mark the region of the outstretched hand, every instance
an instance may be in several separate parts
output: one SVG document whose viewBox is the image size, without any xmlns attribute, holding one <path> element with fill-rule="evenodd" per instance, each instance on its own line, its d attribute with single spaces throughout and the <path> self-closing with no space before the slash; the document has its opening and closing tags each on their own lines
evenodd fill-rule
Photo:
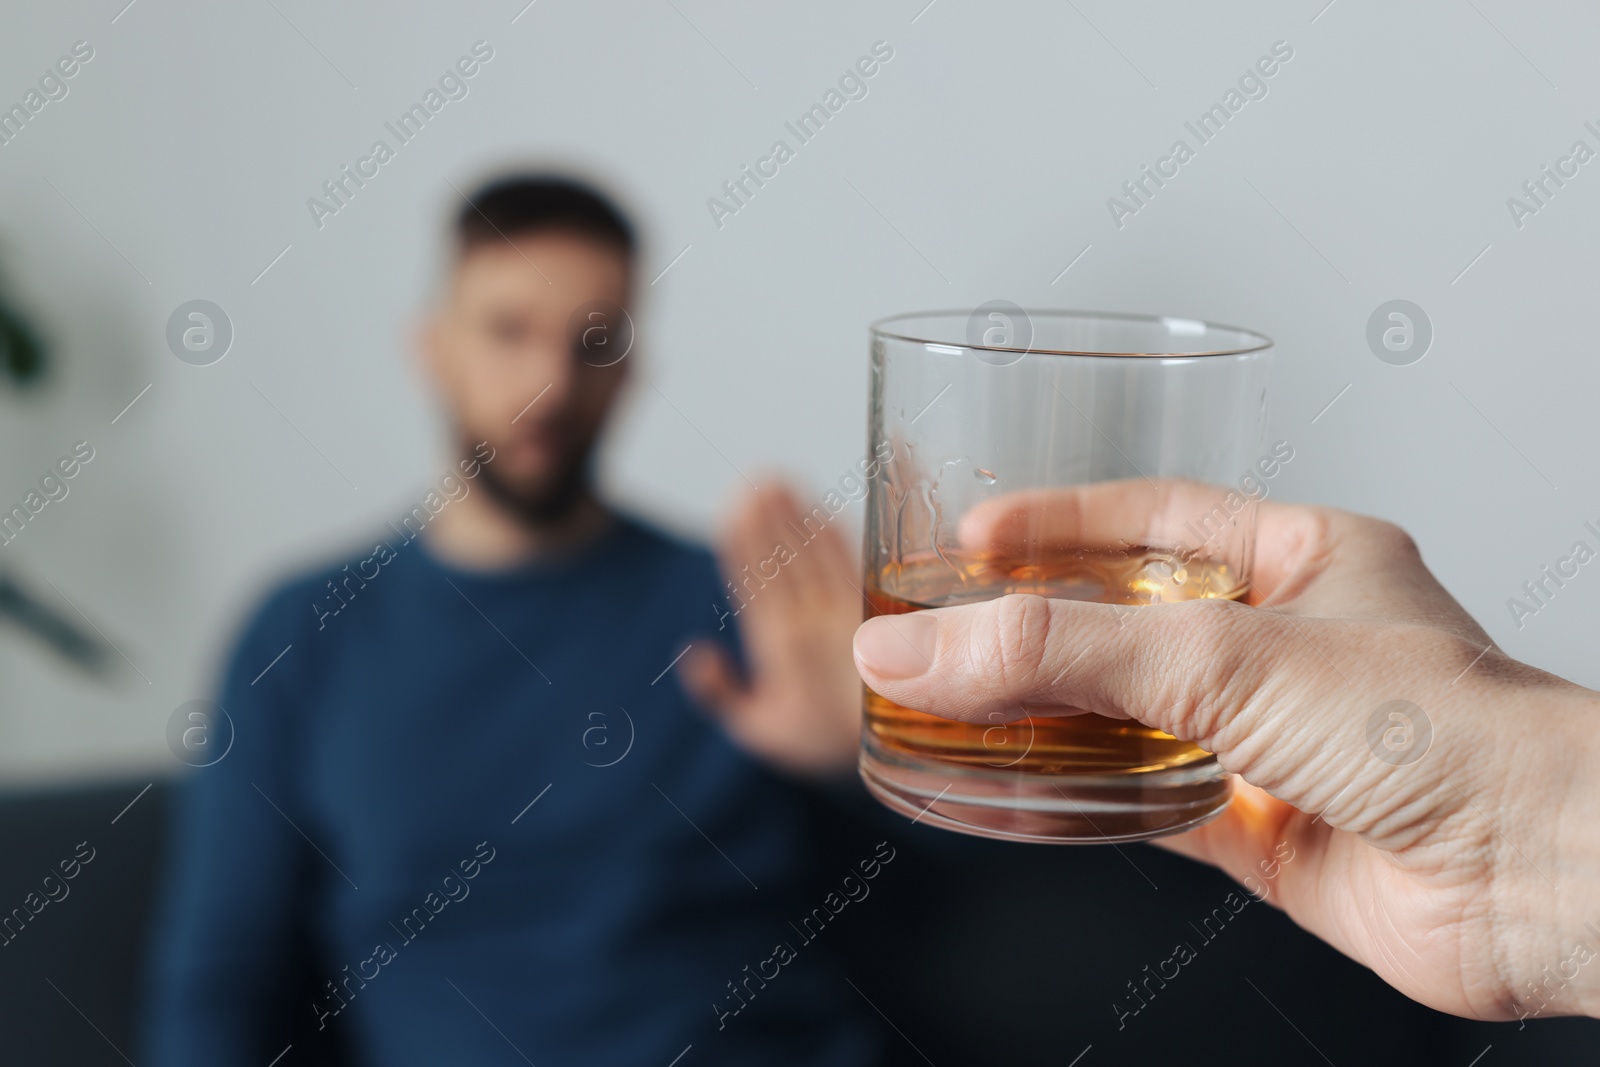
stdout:
<svg viewBox="0 0 1600 1067">
<path fill-rule="evenodd" d="M 851 638 L 863 615 L 857 567 L 837 528 L 801 511 L 790 489 L 777 485 L 745 493 L 736 502 L 719 541 L 718 554 L 724 575 L 734 586 L 727 625 L 738 625 L 748 664 L 748 677 L 742 679 L 722 647 L 698 642 L 680 664 L 681 678 L 690 695 L 719 719 L 731 737 L 752 754 L 788 772 L 808 777 L 845 773 L 854 765 L 860 733 L 861 683 L 852 663 Z"/>
</svg>

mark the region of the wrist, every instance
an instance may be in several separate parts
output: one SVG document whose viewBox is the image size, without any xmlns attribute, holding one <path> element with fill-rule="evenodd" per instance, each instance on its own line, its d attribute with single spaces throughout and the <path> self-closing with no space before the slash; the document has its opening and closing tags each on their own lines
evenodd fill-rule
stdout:
<svg viewBox="0 0 1600 1067">
<path fill-rule="evenodd" d="M 1578 968 L 1572 979 L 1572 1012 L 1600 1018 L 1600 822 L 1595 818 L 1600 809 L 1600 740 L 1595 731 L 1600 724 L 1600 693 L 1580 689 L 1571 697 L 1563 739 L 1567 745 L 1570 792 L 1560 800 L 1556 839 L 1559 856 L 1557 882 L 1565 926 L 1572 931 L 1562 960 L 1576 956 L 1564 969 Z M 1582 940 L 1584 947 L 1575 953 L 1576 942 Z"/>
<path fill-rule="evenodd" d="M 1516 739 L 1510 742 L 1511 771 L 1495 819 L 1501 839 L 1495 896 L 1502 927 L 1498 940 L 1503 973 L 1510 979 L 1508 994 L 1517 1016 L 1526 1019 L 1571 1015 L 1600 1016 L 1600 826 L 1593 815 L 1600 810 L 1600 783 L 1594 769 L 1600 765 L 1600 742 L 1594 730 L 1600 723 L 1600 694 L 1558 681 L 1551 687 L 1518 687 L 1538 702 L 1537 709 L 1520 700 L 1504 719 Z"/>
</svg>

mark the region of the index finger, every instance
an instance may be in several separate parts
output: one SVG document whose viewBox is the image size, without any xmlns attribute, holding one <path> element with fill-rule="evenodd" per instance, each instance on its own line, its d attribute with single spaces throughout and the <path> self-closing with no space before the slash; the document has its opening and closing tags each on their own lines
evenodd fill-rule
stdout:
<svg viewBox="0 0 1600 1067">
<path fill-rule="evenodd" d="M 1049 550 L 1095 548 L 1125 549 L 1132 546 L 1179 550 L 1196 556 L 1255 555 L 1251 584 L 1260 597 L 1271 597 L 1295 566 L 1316 521 L 1317 509 L 1265 501 L 1238 488 L 1181 479 L 1138 478 L 1016 491 L 983 501 L 963 513 L 956 530 L 962 547 L 1001 553 L 1026 555 Z"/>
</svg>

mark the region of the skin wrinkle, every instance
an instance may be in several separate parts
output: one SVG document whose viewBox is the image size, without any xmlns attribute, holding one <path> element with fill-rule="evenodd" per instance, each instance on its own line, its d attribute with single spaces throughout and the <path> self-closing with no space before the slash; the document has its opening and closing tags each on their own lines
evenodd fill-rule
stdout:
<svg viewBox="0 0 1600 1067">
<path fill-rule="evenodd" d="M 1413 802 L 1418 809 L 1442 808 L 1440 801 L 1449 800 L 1437 792 L 1438 786 L 1434 789 L 1423 791 L 1432 795 L 1426 795 Z M 1308 850 L 1318 848 L 1307 840 L 1315 831 L 1314 825 L 1310 825 L 1313 816 L 1301 816 L 1301 831 L 1293 835 L 1303 842 L 1301 847 Z M 1414 837 L 1419 837 L 1426 832 L 1426 819 L 1422 819 L 1421 814 L 1414 816 L 1394 811 L 1403 823 L 1414 825 Z M 1291 878 L 1280 886 L 1282 899 L 1277 903 L 1290 908 L 1296 898 L 1294 891 L 1294 880 Z M 1281 738 L 1278 747 L 1291 752 L 1301 749 L 1301 745 L 1295 744 L 1293 734 Z M 1234 756 L 1243 755 L 1243 760 L 1230 760 L 1229 762 L 1245 766 L 1257 765 L 1254 753 L 1246 752 L 1241 753 L 1235 752 Z M 1396 969 L 1407 976 L 1414 977 L 1413 971 L 1405 966 L 1398 958 L 1394 958 L 1393 962 Z M 1248 715 L 1242 715 L 1239 720 L 1235 720 L 1234 726 L 1240 726 L 1244 721 L 1248 721 Z M 1342 821 L 1336 813 L 1329 820 L 1327 816 L 1323 821 Z M 1285 825 L 1294 820 L 1294 813 L 1284 819 Z M 1406 865 L 1402 856 L 1395 856 L 1399 865 Z M 1299 731 L 1311 728 L 1308 723 L 1299 727 Z M 1358 790 L 1346 790 L 1345 797 Z M 1414 865 L 1428 865 L 1433 868 L 1435 864 L 1410 864 Z"/>
<path fill-rule="evenodd" d="M 1514 998 L 1512 951 L 1505 942 L 1515 924 L 1510 920 L 1517 910 L 1507 905 L 1506 896 L 1516 897 L 1517 888 L 1505 886 L 1507 866 L 1520 867 L 1525 879 L 1540 880 L 1500 833 L 1454 789 L 1441 783 L 1438 787 L 1445 801 L 1454 800 L 1455 811 L 1440 820 L 1434 831 L 1437 837 L 1420 857 L 1415 851 L 1402 851 L 1389 857 L 1398 866 L 1437 876 L 1447 863 L 1457 868 L 1457 884 L 1467 882 L 1467 872 L 1478 868 L 1488 873 L 1478 908 L 1483 926 L 1499 936 L 1491 936 L 1487 956 L 1494 978 L 1492 988 L 1511 991 Z M 1491 791 L 1493 798 L 1480 796 L 1479 808 L 1497 812 L 1512 810 L 1504 802 L 1511 788 L 1512 774 L 1483 774 L 1482 761 L 1450 761 L 1447 750 L 1431 751 L 1425 759 L 1438 758 L 1441 764 L 1466 769 L 1465 784 L 1472 792 Z M 1470 903 L 1464 901 L 1456 925 L 1458 931 L 1471 926 Z M 1484 1005 L 1485 1009 L 1511 1003 L 1496 996 Z M 1458 932 L 1457 949 L 1464 949 L 1466 937 Z M 1525 738 L 1513 735 L 1510 744 L 1526 744 Z M 1508 762 L 1508 770 L 1524 762 L 1513 757 Z M 1462 950 L 1459 959 L 1468 960 L 1471 955 Z M 1474 861 L 1463 865 L 1460 861 L 1468 856 Z M 1463 986 L 1463 996 L 1468 995 L 1468 987 Z M 1416 863 L 1431 858 L 1433 863 Z"/>
<path fill-rule="evenodd" d="M 1109 695 L 1119 717 L 1128 717 L 1122 706 L 1135 707 L 1147 712 L 1162 708 L 1162 713 L 1151 715 L 1150 724 L 1184 740 L 1196 740 L 1196 733 L 1191 727 L 1201 707 L 1216 700 L 1215 688 L 1208 684 L 1190 685 L 1184 677 L 1185 671 L 1173 668 L 1191 661 L 1208 662 L 1203 646 L 1197 651 L 1192 650 L 1196 639 L 1209 640 L 1211 626 L 1188 623 L 1183 635 L 1176 640 L 1159 637 L 1148 641 L 1136 639 L 1138 635 L 1124 631 L 1120 639 L 1131 647 L 1134 661 L 1127 675 L 1128 679 L 1151 677 L 1159 680 L 1149 693 L 1141 693 L 1135 683 Z M 1140 612 L 1161 612 L 1162 616 L 1151 614 L 1134 616 L 1155 622 L 1182 613 L 1190 617 L 1197 609 L 1184 605 L 1158 605 L 1133 609 Z"/>
<path fill-rule="evenodd" d="M 1398 859 L 1415 843 L 1430 834 L 1441 832 L 1464 806 L 1459 796 L 1439 779 L 1438 769 L 1450 765 L 1451 741 L 1439 734 L 1439 718 L 1435 716 L 1434 745 L 1417 763 L 1392 767 L 1372 759 L 1372 771 L 1381 775 L 1366 792 L 1367 803 L 1373 806 L 1361 827 L 1347 827 Z M 1373 797 L 1387 785 L 1387 796 L 1374 802 Z"/>
<path fill-rule="evenodd" d="M 994 627 L 994 645 L 991 671 L 999 692 L 1008 703 L 1012 702 L 1010 694 L 1020 688 L 1055 691 L 1070 673 L 1077 659 L 1069 660 L 1047 685 L 1040 685 L 1043 665 L 1059 632 L 1055 627 L 1054 606 L 1046 599 L 1033 594 L 1011 594 L 993 601 Z M 1072 707 L 1064 704 L 1023 704 L 1019 702 L 1015 706 L 1025 716 L 1034 712 L 1047 715 L 1054 709 Z M 968 661 L 973 662 L 971 650 L 974 630 L 968 629 Z M 1024 678 L 1016 677 L 1019 668 L 1023 670 Z"/>
<path fill-rule="evenodd" d="M 1228 656 L 1224 650 L 1232 646 L 1225 640 L 1226 633 L 1214 632 L 1208 638 L 1212 643 L 1212 651 L 1205 657 L 1213 672 L 1220 671 L 1226 676 L 1215 683 L 1208 674 L 1205 688 L 1206 698 L 1193 711 L 1189 722 L 1185 725 L 1198 743 L 1213 751 L 1218 747 L 1224 733 L 1237 732 L 1239 722 L 1251 722 L 1260 708 L 1262 692 L 1268 688 L 1268 672 L 1263 668 L 1277 645 L 1272 637 L 1263 632 L 1258 639 L 1239 643 L 1244 646 L 1237 659 Z M 1209 626 L 1260 630 L 1261 617 L 1240 614 L 1241 609 L 1231 608 L 1218 618 L 1209 620 Z M 1224 708 L 1236 707 L 1234 714 L 1226 717 Z M 1250 758 L 1245 754 L 1241 762 L 1248 763 Z"/>
<path fill-rule="evenodd" d="M 1448 732 L 1440 732 L 1444 717 L 1436 715 L 1434 745 L 1416 764 L 1391 768 L 1374 784 L 1392 783 L 1398 792 L 1392 801 L 1379 804 L 1363 827 L 1344 827 L 1360 833 L 1367 840 L 1400 854 L 1425 834 L 1442 831 L 1465 807 L 1460 796 L 1437 779 L 1437 769 L 1453 765 L 1451 753 L 1454 746 Z M 1373 770 L 1385 768 L 1384 764 L 1374 761 Z M 1367 790 L 1368 804 L 1376 789 Z M 1412 794 L 1409 800 L 1404 797 L 1407 792 Z"/>
<path fill-rule="evenodd" d="M 1514 949 L 1518 925 L 1509 919 L 1518 913 L 1508 902 L 1527 892 L 1519 886 L 1533 880 L 1535 893 L 1543 882 L 1542 876 L 1529 869 L 1531 858 L 1525 859 L 1510 848 L 1505 838 L 1491 831 L 1494 850 L 1490 860 L 1486 902 L 1500 920 L 1491 923 L 1489 929 L 1496 934 L 1491 938 L 1489 956 L 1502 988 L 1510 989 L 1514 1004 L 1521 991 L 1515 983 L 1516 966 L 1511 962 L 1514 958 L 1529 955 L 1529 946 L 1519 953 Z M 1511 750 L 1505 753 L 1503 761 L 1509 773 L 1491 777 L 1488 783 L 1475 783 L 1479 789 L 1488 788 L 1492 793 L 1489 810 L 1499 812 L 1510 810 L 1506 801 L 1515 784 L 1518 791 L 1542 783 L 1516 781 L 1528 772 L 1519 770 L 1543 765 L 1522 754 L 1532 740 L 1528 735 L 1513 731 L 1505 743 Z M 1559 788 L 1554 793 L 1563 798 L 1567 790 Z M 1558 932 L 1553 936 L 1558 946 L 1560 936 Z"/>
<path fill-rule="evenodd" d="M 1452 825 L 1451 820 L 1462 815 L 1466 807 L 1455 793 L 1439 783 L 1427 788 L 1412 787 L 1416 794 L 1406 801 L 1404 786 L 1396 786 L 1400 793 L 1393 803 L 1379 808 L 1364 830 L 1353 830 L 1366 840 L 1384 849 L 1391 861 L 1414 873 L 1436 873 L 1443 865 L 1431 862 L 1417 863 L 1416 858 L 1427 859 L 1426 853 L 1419 857 L 1410 850 L 1426 837 L 1443 833 Z M 1435 854 L 1439 852 L 1436 841 L 1432 847 Z"/>
<path fill-rule="evenodd" d="M 1462 805 L 1458 798 L 1440 787 L 1431 787 L 1410 800 L 1400 797 L 1382 804 L 1371 820 L 1359 825 L 1339 821 L 1339 829 L 1352 830 L 1377 843 L 1401 849 L 1435 829 Z M 1220 730 L 1213 737 L 1230 751 L 1230 759 L 1223 762 L 1232 772 L 1267 774 L 1262 781 L 1271 781 L 1276 777 L 1284 782 L 1311 771 L 1305 766 L 1294 768 L 1301 745 L 1296 743 L 1296 736 L 1310 728 L 1310 717 L 1303 718 L 1289 727 L 1291 732 L 1269 742 L 1271 748 L 1290 756 L 1290 768 L 1281 774 L 1271 774 L 1263 768 L 1247 737 L 1262 735 L 1252 727 L 1248 715 L 1252 702 L 1246 701 L 1241 713 L 1231 724 L 1236 734 L 1244 734 L 1236 748 Z M 1279 693 L 1263 703 L 1282 705 L 1284 697 Z M 1438 752 L 1430 752 L 1428 758 L 1438 757 Z M 1219 693 L 1219 701 L 1227 703 Z"/>
<path fill-rule="evenodd" d="M 1275 706 L 1311 705 L 1314 701 L 1301 699 L 1298 693 L 1265 681 L 1243 680 L 1243 672 L 1235 672 L 1229 680 L 1234 689 L 1224 688 L 1216 694 L 1215 701 L 1220 703 L 1240 687 L 1246 690 L 1233 714 L 1224 720 L 1219 712 L 1208 726 L 1196 733 L 1215 749 L 1227 751 L 1231 769 L 1238 773 L 1259 768 L 1260 763 L 1257 751 L 1263 742 L 1251 740 L 1258 736 L 1262 718 L 1271 714 L 1270 709 Z"/>
<path fill-rule="evenodd" d="M 1380 812 L 1374 822 L 1362 827 L 1344 824 L 1340 819 L 1341 828 L 1355 830 L 1359 829 L 1371 838 L 1388 840 L 1393 834 L 1383 828 L 1384 821 L 1400 820 L 1419 827 L 1417 835 L 1443 817 L 1437 814 L 1432 820 L 1403 818 L 1404 808 L 1396 808 L 1385 812 Z M 1233 758 L 1228 761 L 1231 769 L 1248 770 L 1260 768 L 1247 738 L 1259 735 L 1251 730 L 1248 715 L 1243 720 L 1235 723 L 1235 732 L 1244 734 L 1239 743 L 1240 748 L 1232 752 Z M 1450 801 L 1448 805 L 1429 802 L 1425 799 L 1414 802 L 1419 807 L 1441 809 L 1461 807 L 1459 799 L 1451 796 L 1441 798 Z M 1293 734 L 1272 741 L 1272 746 L 1280 751 L 1294 751 Z M 1225 747 L 1233 748 L 1226 737 L 1218 737 Z M 1392 846 L 1404 847 L 1404 842 L 1389 841 Z M 1281 694 L 1268 703 L 1284 701 Z M 1438 753 L 1429 753 L 1428 759 L 1434 758 Z M 1286 781 L 1290 776 L 1286 773 L 1280 776 Z M 1356 718 L 1352 714 L 1351 721 L 1355 724 Z"/>
<path fill-rule="evenodd" d="M 1382 921 L 1391 936 L 1372 938 L 1374 946 L 1391 969 L 1399 971 L 1414 983 L 1418 982 L 1416 975 L 1411 972 L 1400 959 L 1392 946 L 1396 942 L 1404 943 L 1404 939 L 1397 927 L 1382 894 L 1374 894 L 1369 903 L 1369 917 L 1381 916 Z"/>
<path fill-rule="evenodd" d="M 1475 913 L 1471 900 L 1463 900 L 1457 921 L 1440 928 L 1440 937 L 1448 934 L 1455 956 L 1465 961 L 1471 958 L 1469 933 L 1474 927 L 1486 924 L 1499 925 L 1492 904 L 1487 901 L 1478 905 Z M 1473 998 L 1474 982 L 1460 981 L 1459 986 L 1462 997 L 1483 1017 L 1494 1017 L 1490 1014 L 1496 1005 L 1497 998 Z M 1490 988 L 1507 988 L 1509 984 L 1501 970 L 1501 962 L 1494 960 L 1491 952 L 1490 969 L 1494 976 Z"/>
<path fill-rule="evenodd" d="M 1062 667 L 1051 679 L 1048 687 L 1050 691 L 1059 691 L 1065 681 L 1082 661 L 1099 643 L 1091 644 L 1065 663 Z M 1047 605 L 1043 646 L 1048 649 L 1050 642 L 1051 629 L 1054 625 L 1054 612 L 1048 609 Z"/>
<path fill-rule="evenodd" d="M 1232 773 L 1250 776 L 1257 781 L 1272 784 L 1286 784 L 1307 775 L 1315 779 L 1315 773 L 1310 762 L 1317 755 L 1318 747 L 1313 741 L 1309 743 L 1301 739 L 1309 732 L 1304 724 L 1297 723 L 1291 725 L 1270 744 L 1257 743 L 1240 749 L 1219 745 L 1227 754 L 1219 760 Z"/>
<path fill-rule="evenodd" d="M 1269 665 L 1278 655 L 1287 635 L 1281 628 L 1269 638 L 1277 644 L 1256 643 L 1254 662 L 1259 679 L 1246 679 L 1247 694 L 1240 700 L 1237 712 L 1226 722 L 1219 722 L 1207 733 L 1216 748 L 1229 753 L 1222 763 L 1236 773 L 1265 771 L 1256 748 L 1273 749 L 1278 756 L 1289 756 L 1285 770 L 1265 774 L 1262 780 L 1268 783 L 1284 784 L 1309 772 L 1308 760 L 1324 750 L 1325 746 L 1313 744 L 1311 753 L 1300 753 L 1292 739 L 1313 727 L 1317 716 L 1313 713 L 1290 717 L 1282 740 L 1272 740 L 1261 724 L 1271 720 L 1273 707 L 1302 706 L 1312 709 L 1320 703 L 1314 693 L 1344 685 L 1343 680 L 1335 678 L 1327 664 L 1317 658 L 1315 667 L 1321 677 L 1295 682 L 1280 681 L 1275 687 Z"/>
</svg>

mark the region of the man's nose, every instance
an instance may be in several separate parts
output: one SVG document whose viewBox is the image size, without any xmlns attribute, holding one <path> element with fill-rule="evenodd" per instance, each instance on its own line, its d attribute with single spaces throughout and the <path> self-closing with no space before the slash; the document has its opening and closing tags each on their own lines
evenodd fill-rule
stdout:
<svg viewBox="0 0 1600 1067">
<path fill-rule="evenodd" d="M 519 361 L 522 370 L 518 392 L 526 396 L 525 404 L 537 396 L 537 407 L 560 407 L 570 399 L 575 381 L 575 361 L 568 345 L 561 343 L 538 342 L 534 344 L 526 359 Z"/>
</svg>

